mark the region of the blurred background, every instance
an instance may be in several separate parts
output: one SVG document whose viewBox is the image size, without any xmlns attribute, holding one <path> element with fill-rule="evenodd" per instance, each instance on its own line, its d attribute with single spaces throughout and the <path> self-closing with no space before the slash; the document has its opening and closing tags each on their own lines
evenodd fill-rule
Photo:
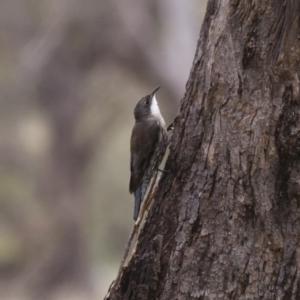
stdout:
<svg viewBox="0 0 300 300">
<path fill-rule="evenodd" d="M 58 0 L 1 0 L 0 5 L 0 179 L 0 300 L 62 299 L 103 299 L 111 282 L 116 276 L 125 245 L 133 225 L 133 197 L 128 193 L 129 173 L 129 142 L 132 127 L 134 123 L 133 110 L 138 99 L 151 92 L 156 86 L 161 85 L 157 98 L 167 124 L 173 120 L 184 92 L 192 62 L 206 5 L 206 0 L 121 0 L 100 1 Z"/>
</svg>

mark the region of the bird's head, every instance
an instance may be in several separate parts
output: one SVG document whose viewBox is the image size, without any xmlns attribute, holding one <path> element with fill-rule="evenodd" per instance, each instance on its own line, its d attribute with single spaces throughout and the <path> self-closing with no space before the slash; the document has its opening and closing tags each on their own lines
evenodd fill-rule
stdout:
<svg viewBox="0 0 300 300">
<path fill-rule="evenodd" d="M 136 120 L 139 121 L 146 119 L 151 116 L 159 118 L 161 117 L 161 115 L 157 102 L 155 95 L 155 94 L 158 90 L 160 87 L 159 85 L 158 87 L 154 89 L 152 93 L 140 99 L 137 104 L 134 110 L 134 115 Z"/>
</svg>

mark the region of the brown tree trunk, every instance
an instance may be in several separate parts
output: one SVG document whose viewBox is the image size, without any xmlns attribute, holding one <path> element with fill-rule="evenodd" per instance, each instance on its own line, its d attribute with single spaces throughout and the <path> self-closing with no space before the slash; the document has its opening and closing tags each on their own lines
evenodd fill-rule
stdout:
<svg viewBox="0 0 300 300">
<path fill-rule="evenodd" d="M 166 168 L 172 172 L 163 175 L 152 200 L 153 204 L 139 236 L 135 252 L 110 289 L 106 299 L 300 299 L 300 98 L 299 94 L 300 56 L 300 0 L 239 0 L 210 0 L 208 6 L 186 92 L 175 121 Z"/>
</svg>

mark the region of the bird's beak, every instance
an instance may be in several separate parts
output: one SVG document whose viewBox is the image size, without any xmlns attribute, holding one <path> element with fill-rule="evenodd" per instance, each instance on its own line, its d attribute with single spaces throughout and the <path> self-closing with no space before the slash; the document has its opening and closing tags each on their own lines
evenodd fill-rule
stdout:
<svg viewBox="0 0 300 300">
<path fill-rule="evenodd" d="M 155 94 L 160 88 L 162 86 L 159 86 L 155 88 L 150 95 L 151 99 L 152 99 Z"/>
</svg>

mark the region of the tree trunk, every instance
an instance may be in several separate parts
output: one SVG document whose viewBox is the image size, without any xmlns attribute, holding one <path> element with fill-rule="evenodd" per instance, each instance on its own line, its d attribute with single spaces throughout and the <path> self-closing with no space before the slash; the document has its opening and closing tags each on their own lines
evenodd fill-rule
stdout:
<svg viewBox="0 0 300 300">
<path fill-rule="evenodd" d="M 112 286 L 106 299 L 300 299 L 300 98 L 299 94 L 300 52 L 300 0 L 243 0 L 210 0 L 208 6 L 186 92 L 175 120 L 175 128 L 170 144 L 170 153 L 165 167 L 172 172 L 163 175 L 153 196 L 152 205 L 138 239 L 136 249 L 129 263 L 122 268 L 120 275 Z"/>
</svg>

